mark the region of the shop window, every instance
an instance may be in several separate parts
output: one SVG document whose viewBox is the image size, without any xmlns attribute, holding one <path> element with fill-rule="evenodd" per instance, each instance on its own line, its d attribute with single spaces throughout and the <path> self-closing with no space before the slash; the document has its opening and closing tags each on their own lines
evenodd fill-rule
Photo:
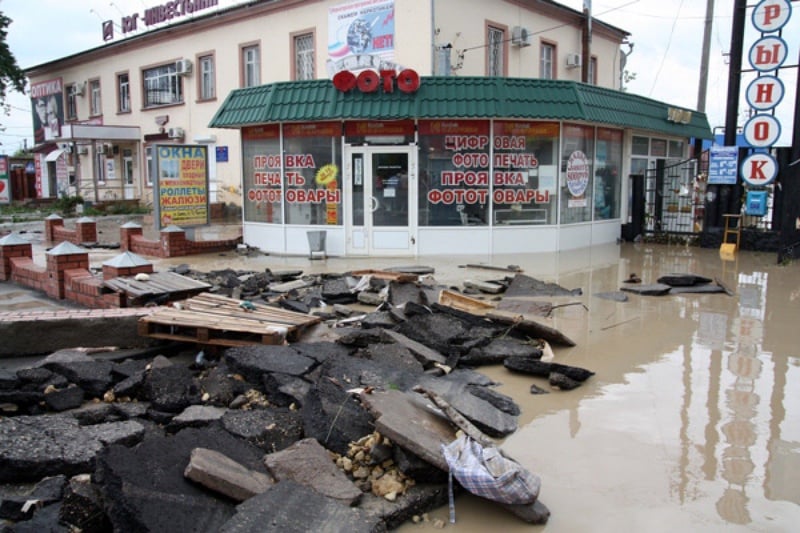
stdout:
<svg viewBox="0 0 800 533">
<path fill-rule="evenodd" d="M 619 218 L 619 211 L 621 188 L 621 183 L 619 173 L 622 166 L 623 132 L 619 130 L 604 128 L 598 128 L 597 132 L 596 155 L 593 192 L 594 202 L 594 218 L 599 220 Z"/>
<path fill-rule="evenodd" d="M 199 73 L 199 100 L 211 100 L 216 98 L 215 67 L 215 59 L 213 54 L 198 57 Z"/>
<path fill-rule="evenodd" d="M 130 102 L 130 88 L 129 73 L 122 73 L 117 75 L 118 95 L 118 113 L 128 113 L 131 111 Z"/>
<path fill-rule="evenodd" d="M 261 85 L 260 72 L 260 47 L 257 45 L 245 46 L 241 48 L 242 82 L 242 87 L 249 87 Z"/>
<path fill-rule="evenodd" d="M 558 176 L 557 159 L 560 125 L 554 122 L 504 121 L 496 121 L 494 125 L 493 146 L 493 216 L 495 225 L 555 224 L 557 211 L 557 184 Z"/>
<path fill-rule="evenodd" d="M 283 154 L 282 158 L 279 131 L 277 126 L 245 128 L 242 133 L 244 180 L 244 221 L 306 225 L 340 225 L 342 221 L 342 181 L 341 126 L 337 123 L 285 125 L 283 133 Z"/>
<path fill-rule="evenodd" d="M 315 76 L 314 41 L 314 36 L 312 32 L 307 34 L 297 35 L 293 37 L 293 41 L 295 68 L 295 80 L 313 80 Z"/>
<path fill-rule="evenodd" d="M 677 159 L 681 160 L 685 158 L 684 151 L 685 142 L 678 140 L 670 140 L 668 144 L 668 156 L 673 159 Z"/>
<path fill-rule="evenodd" d="M 651 156 L 656 157 L 663 158 L 667 156 L 667 141 L 664 139 L 659 139 L 653 138 L 650 145 L 651 149 L 650 154 Z"/>
<path fill-rule="evenodd" d="M 424 226 L 485 226 L 489 223 L 490 130 L 488 121 L 444 120 L 440 121 L 420 121 L 418 126 L 419 132 L 419 225 Z"/>
<path fill-rule="evenodd" d="M 633 136 L 632 141 L 632 155 L 647 156 L 649 155 L 649 138 L 645 137 L 637 136 Z"/>
<path fill-rule="evenodd" d="M 591 185 L 594 151 L 594 127 L 590 126 L 571 124 L 564 124 L 563 129 L 563 140 L 561 156 L 561 182 L 560 219 L 561 224 L 588 222 L 592 220 L 593 204 L 593 190 Z"/>
<path fill-rule="evenodd" d="M 78 86 L 75 84 L 71 84 L 66 86 L 66 120 L 73 120 L 77 119 L 77 100 Z"/>
<path fill-rule="evenodd" d="M 183 103 L 183 88 L 182 79 L 177 73 L 177 65 L 173 62 L 167 64 L 152 68 L 143 71 L 144 92 L 144 105 L 146 108 Z"/>
<path fill-rule="evenodd" d="M 556 77 L 555 67 L 556 47 L 554 44 L 542 41 L 540 45 L 540 63 L 539 67 L 540 73 L 540 78 L 545 79 L 555 79 Z"/>
<path fill-rule="evenodd" d="M 506 47 L 505 30 L 501 28 L 489 25 L 487 29 L 487 76 L 494 77 L 505 75 L 505 53 Z"/>
<path fill-rule="evenodd" d="M 102 114 L 101 87 L 99 79 L 89 80 L 90 113 L 90 116 L 98 116 Z"/>
</svg>

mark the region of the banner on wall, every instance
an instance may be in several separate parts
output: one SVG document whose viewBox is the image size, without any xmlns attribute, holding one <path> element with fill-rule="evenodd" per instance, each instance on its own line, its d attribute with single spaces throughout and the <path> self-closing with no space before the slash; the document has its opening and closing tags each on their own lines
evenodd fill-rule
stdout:
<svg viewBox="0 0 800 533">
<path fill-rule="evenodd" d="M 11 202 L 10 182 L 9 173 L 9 166 L 8 157 L 3 154 L 0 158 L 0 204 L 10 204 Z"/>
<path fill-rule="evenodd" d="M 57 78 L 32 84 L 30 90 L 35 145 L 48 141 L 52 141 L 61 136 L 61 127 L 64 123 L 63 99 L 63 78 Z"/>
<path fill-rule="evenodd" d="M 204 145 L 155 145 L 156 156 L 153 160 L 154 169 L 152 175 L 156 176 L 154 184 L 156 201 L 154 202 L 159 230 L 171 225 L 175 225 L 183 228 L 208 224 L 210 219 L 208 192 L 209 183 L 208 166 L 208 147 Z"/>
<path fill-rule="evenodd" d="M 397 70 L 397 65 L 393 64 L 395 27 L 394 22 L 394 0 L 360 0 L 343 3 L 328 9 L 328 50 L 327 69 L 330 76 L 342 70 L 357 71 L 365 69 L 388 70 Z"/>
</svg>

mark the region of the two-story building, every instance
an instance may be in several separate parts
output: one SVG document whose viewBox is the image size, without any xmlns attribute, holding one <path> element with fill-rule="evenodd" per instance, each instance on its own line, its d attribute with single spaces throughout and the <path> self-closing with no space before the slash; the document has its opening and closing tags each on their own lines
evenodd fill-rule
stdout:
<svg viewBox="0 0 800 533">
<path fill-rule="evenodd" d="M 153 201 L 152 147 L 165 144 L 200 144 L 209 147 L 210 201 L 241 205 L 245 242 L 272 253 L 307 254 L 306 232 L 325 229 L 329 255 L 421 255 L 437 253 L 504 253 L 565 250 L 616 240 L 629 214 L 627 175 L 688 156 L 688 138 L 711 136 L 705 115 L 621 91 L 622 46 L 630 34 L 550 0 L 452 0 L 256 1 L 220 10 L 210 1 L 167 2 L 147 12 L 127 15 L 116 25 L 127 33 L 94 49 L 29 68 L 37 129 L 38 183 L 43 196 L 77 192 L 88 199 L 137 198 L 146 204 Z"/>
</svg>

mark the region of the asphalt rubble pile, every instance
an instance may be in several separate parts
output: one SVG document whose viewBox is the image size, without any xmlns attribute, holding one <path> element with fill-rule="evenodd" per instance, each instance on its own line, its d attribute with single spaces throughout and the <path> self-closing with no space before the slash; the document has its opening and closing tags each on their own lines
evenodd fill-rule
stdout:
<svg viewBox="0 0 800 533">
<path fill-rule="evenodd" d="M 501 439 L 516 431 L 520 407 L 479 370 L 481 366 L 503 364 L 509 371 L 526 373 L 552 390 L 577 388 L 594 372 L 553 362 L 550 345 L 566 338 L 536 322 L 487 317 L 438 302 L 443 289 L 498 302 L 509 291 L 535 288 L 541 294 L 579 295 L 519 274 L 459 289 L 440 286 L 429 272 L 411 270 L 412 279 L 348 274 L 305 276 L 300 272 L 195 272 L 183 264 L 175 271 L 210 282 L 215 292 L 242 300 L 320 315 L 324 319 L 292 344 L 239 346 L 220 350 L 186 344 L 121 352 L 67 348 L 40 358 L 30 369 L 0 370 L 0 531 L 226 531 L 312 531 L 317 530 L 382 531 L 425 518 L 425 512 L 448 503 L 447 466 L 431 433 L 445 442 L 454 439 L 461 416 L 488 439 Z M 527 505 L 502 505 L 524 521 L 545 524 L 550 512 L 539 500 Z M 435 397 L 451 410 L 431 405 Z M 534 383 L 532 392 L 546 391 Z"/>
</svg>

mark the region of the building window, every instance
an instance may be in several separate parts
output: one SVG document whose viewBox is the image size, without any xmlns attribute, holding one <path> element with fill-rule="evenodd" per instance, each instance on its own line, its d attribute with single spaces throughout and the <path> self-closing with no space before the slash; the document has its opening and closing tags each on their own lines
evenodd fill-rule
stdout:
<svg viewBox="0 0 800 533">
<path fill-rule="evenodd" d="M 66 87 L 66 116 L 67 120 L 73 120 L 77 119 L 77 98 L 78 88 L 77 84 L 71 84 Z"/>
<path fill-rule="evenodd" d="M 216 98 L 215 79 L 215 64 L 213 55 L 206 55 L 201 57 L 198 59 L 199 69 L 199 81 L 200 85 L 199 90 L 199 100 L 210 100 Z"/>
<path fill-rule="evenodd" d="M 498 76 L 505 76 L 504 54 L 505 48 L 505 30 L 495 27 L 489 26 L 487 36 L 487 51 L 488 55 L 487 62 L 487 75 L 491 77 Z"/>
<path fill-rule="evenodd" d="M 593 85 L 598 85 L 597 74 L 597 57 L 591 57 L 589 65 L 588 82 Z"/>
<path fill-rule="evenodd" d="M 183 102 L 182 79 L 178 76 L 175 63 L 168 64 L 148 69 L 143 72 L 144 92 L 144 107 L 150 107 L 181 103 Z"/>
<path fill-rule="evenodd" d="M 295 61 L 295 80 L 312 80 L 315 78 L 314 69 L 314 37 L 312 33 L 295 36 L 293 40 Z"/>
<path fill-rule="evenodd" d="M 555 45 L 548 43 L 542 42 L 540 46 L 540 79 L 555 79 L 555 64 L 554 60 L 556 56 L 556 50 Z"/>
<path fill-rule="evenodd" d="M 118 94 L 118 113 L 128 113 L 131 111 L 130 100 L 130 82 L 128 73 L 122 73 L 117 76 Z"/>
<path fill-rule="evenodd" d="M 97 184 L 103 184 L 106 180 L 106 151 L 107 147 L 103 143 L 94 145 L 95 151 L 94 172 Z"/>
<path fill-rule="evenodd" d="M 102 114 L 101 90 L 100 81 L 99 79 L 89 81 L 90 109 L 90 116 L 98 116 Z"/>
<path fill-rule="evenodd" d="M 258 44 L 253 46 L 247 46 L 242 48 L 242 83 L 243 87 L 250 87 L 260 85 L 260 53 Z"/>
</svg>

